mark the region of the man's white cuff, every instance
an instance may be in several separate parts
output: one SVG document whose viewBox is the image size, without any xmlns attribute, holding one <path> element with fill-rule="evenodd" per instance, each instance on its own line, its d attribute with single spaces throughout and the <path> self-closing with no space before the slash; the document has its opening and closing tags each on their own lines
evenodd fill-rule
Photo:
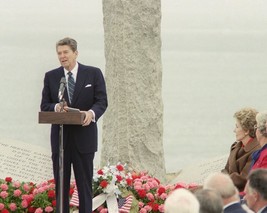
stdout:
<svg viewBox="0 0 267 213">
<path fill-rule="evenodd" d="M 95 120 L 95 115 L 94 111 L 90 109 L 89 111 L 92 112 L 93 115 L 92 120 L 93 122 L 97 122 Z"/>
</svg>

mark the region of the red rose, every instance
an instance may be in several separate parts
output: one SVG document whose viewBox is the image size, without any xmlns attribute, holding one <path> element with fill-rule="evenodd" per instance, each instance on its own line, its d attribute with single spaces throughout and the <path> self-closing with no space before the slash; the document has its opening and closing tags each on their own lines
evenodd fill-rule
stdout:
<svg viewBox="0 0 267 213">
<path fill-rule="evenodd" d="M 55 180 L 54 179 L 50 179 L 49 181 L 48 179 L 48 183 L 55 183 Z"/>
<path fill-rule="evenodd" d="M 165 188 L 164 187 L 160 187 L 158 190 L 158 194 L 161 195 L 161 194 L 166 192 Z"/>
<path fill-rule="evenodd" d="M 116 175 L 117 181 L 120 182 L 124 179 L 119 175 Z"/>
<path fill-rule="evenodd" d="M 141 177 L 141 175 L 135 172 L 133 172 L 132 175 L 133 180 L 137 179 Z"/>
<path fill-rule="evenodd" d="M 131 186 L 133 182 L 134 181 L 130 178 L 127 178 L 126 181 L 128 186 Z"/>
<path fill-rule="evenodd" d="M 143 189 L 141 189 L 137 191 L 139 197 L 141 198 L 145 198 L 146 196 L 146 191 Z"/>
<path fill-rule="evenodd" d="M 56 207 L 56 200 L 53 200 L 52 202 L 52 206 L 55 207 Z"/>
<path fill-rule="evenodd" d="M 104 173 L 101 169 L 97 171 L 97 174 L 101 175 L 105 174 Z"/>
<path fill-rule="evenodd" d="M 109 183 L 105 180 L 102 180 L 99 185 L 103 188 L 106 188 L 108 184 Z"/>
<path fill-rule="evenodd" d="M 29 205 L 30 205 L 33 199 L 33 197 L 29 196 L 26 198 L 26 200 L 28 204 Z"/>
<path fill-rule="evenodd" d="M 28 207 L 28 212 L 30 213 L 34 213 L 37 208 L 33 207 Z"/>
<path fill-rule="evenodd" d="M 12 178 L 10 177 L 6 177 L 5 180 L 7 182 L 12 182 Z"/>
<path fill-rule="evenodd" d="M 4 209 L 0 212 L 3 213 L 8 213 L 10 212 L 6 209 Z"/>
<path fill-rule="evenodd" d="M 157 212 L 159 207 L 159 204 L 155 203 L 153 201 L 146 204 L 148 205 L 152 208 L 153 212 Z"/>
<path fill-rule="evenodd" d="M 53 190 L 49 190 L 47 194 L 48 196 L 48 198 L 53 199 L 51 198 L 55 198 L 56 194 L 55 196 L 55 191 Z"/>
<path fill-rule="evenodd" d="M 116 167 L 118 171 L 123 171 L 124 169 L 124 167 L 123 166 L 119 164 L 119 165 L 116 166 Z"/>
<path fill-rule="evenodd" d="M 177 183 L 175 187 L 175 189 L 183 188 L 187 188 L 187 185 L 184 183 Z"/>
<path fill-rule="evenodd" d="M 154 212 L 158 211 L 159 206 L 160 205 L 156 203 L 152 203 L 151 206 L 153 211 L 156 211 Z"/>
</svg>

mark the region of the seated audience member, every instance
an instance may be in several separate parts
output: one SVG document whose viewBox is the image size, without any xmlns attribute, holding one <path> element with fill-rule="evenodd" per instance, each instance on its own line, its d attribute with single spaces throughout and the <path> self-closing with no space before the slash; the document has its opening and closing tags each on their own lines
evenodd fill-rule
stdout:
<svg viewBox="0 0 267 213">
<path fill-rule="evenodd" d="M 255 212 L 256 213 L 267 213 L 267 169 L 255 169 L 249 174 L 247 183 L 245 189 L 245 196 L 244 198 L 249 208 Z"/>
<path fill-rule="evenodd" d="M 216 190 L 220 195 L 223 201 L 223 206 L 224 204 L 223 211 L 225 213 L 233 213 L 231 212 L 240 213 L 246 213 L 246 212 L 241 205 L 238 191 L 229 175 L 222 173 L 213 173 L 208 176 L 205 180 L 203 185 L 203 189 L 209 189 Z"/>
<path fill-rule="evenodd" d="M 179 189 L 177 189 L 170 194 L 166 199 L 164 205 L 164 212 L 167 213 L 199 213 L 199 203 L 197 199 L 194 195 L 193 193 L 192 193 L 188 190 L 181 188 Z"/>
<path fill-rule="evenodd" d="M 200 189 L 195 192 L 195 196 L 196 196 L 200 204 L 200 209 L 199 213 L 222 213 L 223 211 L 223 203 L 222 199 L 220 195 L 216 190 L 206 189 Z"/>
<path fill-rule="evenodd" d="M 255 109 L 251 108 L 244 108 L 234 113 L 235 122 L 236 122 L 234 131 L 236 136 L 236 141 L 231 146 L 230 153 L 225 167 L 221 172 L 229 174 L 235 185 L 241 193 L 244 189 L 245 185 L 247 176 L 251 167 L 252 159 L 252 153 L 260 148 L 259 144 L 255 137 L 255 132 L 254 127 L 256 123 L 256 114 L 258 113 Z"/>
<path fill-rule="evenodd" d="M 257 151 L 255 151 L 252 155 L 253 162 L 252 163 L 252 171 L 253 169 L 262 168 L 267 168 L 267 111 L 265 111 L 257 114 L 256 118 L 256 122 L 257 122 L 255 126 L 256 131 L 256 135 L 257 139 L 258 140 L 261 147 L 261 149 Z"/>
</svg>

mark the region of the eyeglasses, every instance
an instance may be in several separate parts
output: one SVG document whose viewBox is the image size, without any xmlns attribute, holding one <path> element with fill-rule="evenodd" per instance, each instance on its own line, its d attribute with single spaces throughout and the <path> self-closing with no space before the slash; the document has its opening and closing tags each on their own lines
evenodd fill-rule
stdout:
<svg viewBox="0 0 267 213">
<path fill-rule="evenodd" d="M 254 130 L 258 129 L 259 127 L 256 125 L 254 125 Z"/>
</svg>

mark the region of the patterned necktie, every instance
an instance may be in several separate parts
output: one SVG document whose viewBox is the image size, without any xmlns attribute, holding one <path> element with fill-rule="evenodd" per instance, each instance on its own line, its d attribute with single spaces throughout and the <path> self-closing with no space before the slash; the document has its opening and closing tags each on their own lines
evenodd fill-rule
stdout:
<svg viewBox="0 0 267 213">
<path fill-rule="evenodd" d="M 74 79 L 71 72 L 68 72 L 69 77 L 68 78 L 68 86 L 69 98 L 70 104 L 72 101 L 72 99 L 74 91 L 75 84 Z"/>
</svg>

